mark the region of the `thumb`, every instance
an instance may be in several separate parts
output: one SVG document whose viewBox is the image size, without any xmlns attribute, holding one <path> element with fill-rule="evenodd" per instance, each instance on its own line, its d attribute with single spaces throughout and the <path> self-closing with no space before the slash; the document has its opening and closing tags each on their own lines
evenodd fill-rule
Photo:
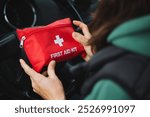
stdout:
<svg viewBox="0 0 150 117">
<path fill-rule="evenodd" d="M 56 76 L 55 71 L 56 62 L 53 60 L 49 63 L 48 68 L 48 74 L 50 78 L 54 78 Z"/>
</svg>

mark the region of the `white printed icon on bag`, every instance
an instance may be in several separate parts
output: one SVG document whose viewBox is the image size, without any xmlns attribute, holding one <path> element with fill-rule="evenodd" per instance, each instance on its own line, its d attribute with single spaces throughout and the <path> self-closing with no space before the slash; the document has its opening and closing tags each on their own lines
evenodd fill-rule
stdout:
<svg viewBox="0 0 150 117">
<path fill-rule="evenodd" d="M 56 35 L 56 40 L 55 38 L 54 43 L 59 45 L 61 48 L 63 45 L 64 39 L 62 37 L 61 39 L 59 35 Z"/>
</svg>

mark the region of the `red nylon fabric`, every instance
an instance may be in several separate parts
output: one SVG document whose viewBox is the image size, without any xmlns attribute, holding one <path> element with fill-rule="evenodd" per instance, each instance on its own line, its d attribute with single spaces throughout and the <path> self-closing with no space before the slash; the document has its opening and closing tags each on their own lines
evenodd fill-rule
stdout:
<svg viewBox="0 0 150 117">
<path fill-rule="evenodd" d="M 72 32 L 74 32 L 71 21 L 69 18 L 67 18 L 65 19 L 59 20 L 46 26 L 35 27 L 33 28 L 18 29 L 16 30 L 18 37 L 18 38 L 21 42 L 22 37 L 25 36 L 26 38 L 23 42 L 23 48 L 34 70 L 35 70 L 38 72 L 40 72 L 44 66 L 47 66 L 51 60 L 56 60 L 57 62 L 61 61 L 65 61 L 75 57 L 81 54 L 85 54 L 85 52 L 83 46 L 77 42 L 72 38 Z"/>
</svg>

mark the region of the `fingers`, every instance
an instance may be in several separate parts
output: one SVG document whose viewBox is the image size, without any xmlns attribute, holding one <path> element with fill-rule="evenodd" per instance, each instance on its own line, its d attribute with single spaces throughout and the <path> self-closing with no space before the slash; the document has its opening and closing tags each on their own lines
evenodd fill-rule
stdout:
<svg viewBox="0 0 150 117">
<path fill-rule="evenodd" d="M 20 63 L 26 74 L 27 74 L 31 77 L 33 77 L 38 73 L 35 71 L 27 65 L 23 59 L 20 59 Z"/>
<path fill-rule="evenodd" d="M 88 40 L 86 40 L 82 34 L 75 32 L 74 33 L 73 31 L 72 36 L 75 40 L 83 45 L 87 45 L 88 44 Z"/>
<path fill-rule="evenodd" d="M 20 63 L 25 72 L 26 73 L 30 76 L 31 80 L 34 80 L 35 77 L 37 81 L 39 78 L 37 76 L 38 73 L 28 66 L 23 59 L 20 59 Z M 56 76 L 55 71 L 55 66 L 56 62 L 55 61 L 51 61 L 49 65 L 48 66 L 48 74 L 50 78 L 54 78 Z"/>
<path fill-rule="evenodd" d="M 91 37 L 91 33 L 90 33 L 88 28 L 87 25 L 82 22 L 74 20 L 73 23 L 75 25 L 80 27 L 81 28 L 85 38 L 89 40 Z"/>
<path fill-rule="evenodd" d="M 54 78 L 56 76 L 55 71 L 56 62 L 53 60 L 49 63 L 48 67 L 48 71 L 47 69 L 48 73 L 48 74 L 50 78 Z"/>
</svg>

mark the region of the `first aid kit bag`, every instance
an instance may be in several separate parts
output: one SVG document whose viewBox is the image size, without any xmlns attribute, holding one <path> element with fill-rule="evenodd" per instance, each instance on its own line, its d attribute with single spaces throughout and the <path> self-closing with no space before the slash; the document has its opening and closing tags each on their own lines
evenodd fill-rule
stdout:
<svg viewBox="0 0 150 117">
<path fill-rule="evenodd" d="M 33 27 L 21 29 L 18 29 L 16 30 L 18 38 L 20 42 L 20 48 L 22 48 L 24 50 L 27 57 L 32 67 L 35 71 L 39 72 L 41 71 L 43 67 L 47 66 L 51 60 L 54 60 L 58 62 L 61 61 L 66 61 L 75 57 L 79 55 L 85 54 L 85 52 L 84 48 L 81 44 L 77 42 L 73 39 L 72 34 L 74 31 L 70 18 L 66 18 L 64 19 L 58 20 L 48 25 L 44 26 Z"/>
</svg>

